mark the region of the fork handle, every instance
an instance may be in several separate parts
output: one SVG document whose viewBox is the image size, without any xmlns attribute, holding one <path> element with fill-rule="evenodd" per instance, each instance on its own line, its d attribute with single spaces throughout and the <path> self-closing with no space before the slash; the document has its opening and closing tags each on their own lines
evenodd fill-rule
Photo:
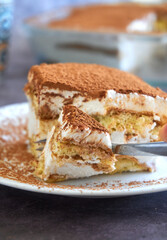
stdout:
<svg viewBox="0 0 167 240">
<path fill-rule="evenodd" d="M 162 156 L 167 156 L 167 143 L 165 142 L 152 142 L 154 143 L 149 143 L 131 144 L 113 144 L 113 149 L 114 153 L 118 154 L 135 156 L 139 155 L 141 156 L 148 155 L 152 154 Z"/>
<path fill-rule="evenodd" d="M 136 144 L 134 147 L 138 150 L 149 153 L 161 156 L 167 156 L 167 143 L 165 142 L 157 142 L 153 143 L 141 144 Z"/>
</svg>

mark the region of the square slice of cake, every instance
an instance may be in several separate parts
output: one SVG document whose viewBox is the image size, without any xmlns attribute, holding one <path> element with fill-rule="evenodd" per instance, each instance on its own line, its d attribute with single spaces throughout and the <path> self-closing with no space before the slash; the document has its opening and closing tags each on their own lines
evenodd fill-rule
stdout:
<svg viewBox="0 0 167 240">
<path fill-rule="evenodd" d="M 36 150 L 37 146 L 36 141 L 47 137 L 47 132 L 51 131 L 52 127 L 59 128 L 58 118 L 63 107 L 67 105 L 72 105 L 77 107 L 101 123 L 108 131 L 111 138 L 111 142 L 118 143 L 138 143 L 159 141 L 159 130 L 163 124 L 167 123 L 167 94 L 158 88 L 155 88 L 146 83 L 141 79 L 129 73 L 124 72 L 117 69 L 95 64 L 63 63 L 57 64 L 44 64 L 33 66 L 30 70 L 28 76 L 28 83 L 25 87 L 25 91 L 29 101 L 30 110 L 28 130 L 32 153 L 37 156 L 38 152 Z M 152 171 L 156 168 L 151 165 L 146 163 L 141 160 L 127 157 L 122 160 L 123 164 L 117 164 L 117 172 L 127 171 L 146 170 Z M 133 165 L 138 167 L 129 167 Z M 122 169 L 120 166 L 124 166 Z"/>
<path fill-rule="evenodd" d="M 43 151 L 40 157 L 37 162 L 36 166 L 35 175 L 41 178 L 46 181 L 61 181 L 67 179 L 72 179 L 92 176 L 102 174 L 108 174 L 112 173 L 115 168 L 115 159 L 112 152 L 111 147 L 111 141 L 110 136 L 107 130 L 99 123 L 94 119 L 88 115 L 77 108 L 69 105 L 70 106 L 64 106 L 58 121 L 59 123 L 59 129 L 53 126 L 51 131 L 49 132 L 45 146 Z"/>
</svg>

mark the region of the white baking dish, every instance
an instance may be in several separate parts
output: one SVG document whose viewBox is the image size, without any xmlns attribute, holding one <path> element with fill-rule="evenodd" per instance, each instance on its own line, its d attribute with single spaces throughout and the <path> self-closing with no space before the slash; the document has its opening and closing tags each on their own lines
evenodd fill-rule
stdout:
<svg viewBox="0 0 167 240">
<path fill-rule="evenodd" d="M 95 63 L 119 68 L 125 71 L 131 72 L 143 78 L 154 86 L 167 87 L 167 33 L 159 34 L 147 34 L 141 32 L 137 34 L 131 33 L 123 33 L 111 31 L 112 32 L 94 32 L 74 30 L 58 29 L 53 29 L 46 27 L 48 22 L 49 22 L 53 19 L 58 19 L 63 18 L 69 15 L 71 10 L 70 8 L 61 8 L 50 13 L 46 13 L 36 17 L 26 20 L 24 25 L 34 54 L 39 62 L 74 62 Z"/>
</svg>

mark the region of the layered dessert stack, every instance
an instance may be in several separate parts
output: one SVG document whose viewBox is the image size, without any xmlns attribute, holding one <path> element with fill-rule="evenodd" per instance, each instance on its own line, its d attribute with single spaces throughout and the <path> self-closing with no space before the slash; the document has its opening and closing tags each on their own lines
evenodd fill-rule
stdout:
<svg viewBox="0 0 167 240">
<path fill-rule="evenodd" d="M 100 174 L 111 174 L 115 168 L 115 159 L 112 153 L 111 146 L 111 141 L 110 136 L 107 130 L 100 124 L 94 119 L 74 106 L 68 105 L 70 106 L 64 106 L 62 111 L 58 120 L 59 125 L 58 129 L 54 126 L 48 135 L 46 144 L 42 153 L 40 157 L 37 161 L 36 169 L 35 174 L 46 181 L 58 181 L 67 179 L 72 178 L 87 177 Z"/>
<path fill-rule="evenodd" d="M 60 120 L 60 114 L 67 117 L 69 112 L 69 116 L 74 111 L 76 115 L 88 116 L 84 118 L 93 123 L 95 120 L 99 122 L 99 128 L 110 137 L 111 142 L 118 143 L 135 143 L 159 141 L 159 130 L 161 126 L 167 122 L 167 94 L 158 88 L 154 88 L 149 85 L 136 76 L 121 71 L 116 69 L 94 64 L 63 63 L 65 64 L 44 64 L 33 66 L 30 70 L 28 77 L 28 83 L 25 87 L 25 91 L 29 100 L 30 109 L 28 130 L 31 148 L 32 153 L 38 158 L 39 153 L 36 149 L 41 145 L 35 142 L 39 140 L 47 138 L 47 142 L 41 157 L 39 162 L 45 162 L 47 157 L 46 152 L 48 147 L 51 146 L 51 139 L 55 141 L 54 155 L 61 154 L 61 149 L 65 148 L 57 146 L 66 146 L 72 144 L 77 145 L 77 151 L 79 151 L 76 155 L 80 155 L 80 151 L 78 147 L 84 148 L 71 140 L 66 142 L 61 135 L 62 131 L 62 124 Z M 107 173 L 111 173 L 126 171 L 140 171 L 144 170 L 151 171 L 155 170 L 155 163 L 153 159 L 133 157 L 119 155 L 114 157 L 110 153 L 110 164 Z M 97 139 L 101 136 L 100 133 L 95 132 L 94 144 L 97 149 L 98 153 L 105 150 L 97 144 Z M 82 130 L 79 134 L 81 142 L 85 142 L 84 141 Z M 98 159 L 104 163 L 108 157 L 107 156 Z M 75 115 L 72 122 L 67 118 L 70 125 L 73 126 Z M 44 173 L 42 179 L 47 178 Z M 67 174 L 66 178 L 73 177 Z M 69 104 L 71 108 L 66 108 Z M 90 154 L 90 159 L 94 156 Z M 73 105 L 77 108 L 72 108 Z"/>
</svg>

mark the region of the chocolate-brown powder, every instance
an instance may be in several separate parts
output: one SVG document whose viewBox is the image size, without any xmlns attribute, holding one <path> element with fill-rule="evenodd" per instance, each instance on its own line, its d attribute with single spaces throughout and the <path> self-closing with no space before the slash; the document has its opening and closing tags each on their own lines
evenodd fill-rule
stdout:
<svg viewBox="0 0 167 240">
<path fill-rule="evenodd" d="M 150 13 L 154 13 L 160 17 L 164 17 L 167 13 L 167 4 L 153 5 L 145 5 L 130 3 L 119 3 L 121 4 L 109 5 L 95 5 L 83 7 L 75 8 L 71 11 L 70 15 L 64 19 L 60 20 L 53 20 L 48 23 L 47 27 L 55 29 L 68 29 L 73 30 L 94 31 L 122 31 L 126 31 L 128 26 L 132 21 L 144 18 Z"/>
<path fill-rule="evenodd" d="M 67 123 L 64 125 L 63 126 L 64 129 L 70 125 L 73 128 L 78 128 L 82 131 L 88 128 L 93 131 L 94 130 L 101 132 L 105 132 L 108 133 L 107 129 L 104 127 L 97 121 L 93 118 L 76 107 L 71 105 L 68 105 L 63 107 L 63 121 Z"/>
<path fill-rule="evenodd" d="M 29 83 L 24 90 L 28 91 L 30 89 L 38 94 L 40 94 L 39 90 L 45 86 L 56 89 L 57 88 L 64 90 L 72 90 L 81 92 L 87 96 L 96 97 L 100 98 L 106 94 L 106 91 L 112 89 L 120 93 L 129 93 L 134 92 L 151 96 L 156 97 L 157 95 L 161 97 L 167 97 L 167 94 L 160 89 L 152 87 L 148 84 L 141 80 L 140 78 L 129 73 L 124 72 L 117 69 L 95 64 L 64 63 L 57 64 L 44 64 L 32 66 L 29 72 Z"/>
</svg>

